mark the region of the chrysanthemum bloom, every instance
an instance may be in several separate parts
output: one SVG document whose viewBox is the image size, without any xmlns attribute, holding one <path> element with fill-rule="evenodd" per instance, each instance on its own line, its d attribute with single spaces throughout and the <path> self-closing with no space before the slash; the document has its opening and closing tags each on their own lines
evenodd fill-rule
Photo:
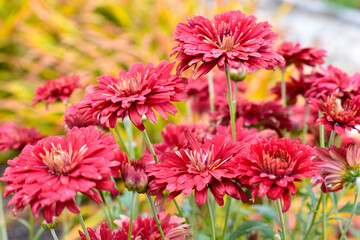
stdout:
<svg viewBox="0 0 360 240">
<path fill-rule="evenodd" d="M 344 147 L 338 148 L 332 144 L 329 149 L 321 148 L 317 149 L 318 156 L 322 164 L 320 166 L 321 170 L 320 174 L 321 178 L 314 178 L 314 184 L 322 183 L 321 188 L 323 192 L 333 192 L 341 190 L 346 184 L 350 184 L 355 182 L 357 177 L 360 177 L 360 143 L 351 143 L 348 147 Z"/>
<path fill-rule="evenodd" d="M 139 160 L 131 159 L 129 162 L 127 155 L 118 148 L 115 152 L 115 162 L 118 162 L 119 164 L 116 168 L 112 167 L 112 175 L 117 178 L 121 176 L 126 188 L 130 190 L 130 191 L 134 191 L 140 193 L 145 193 L 147 189 L 148 181 L 146 170 L 146 162 L 141 159 Z"/>
<path fill-rule="evenodd" d="M 16 214 L 22 210 L 25 206 L 30 205 L 34 215 L 38 218 L 40 209 L 43 208 L 43 216 L 47 222 L 52 222 L 54 214 L 58 217 L 66 206 L 72 212 L 76 214 L 80 212 L 74 200 L 77 192 L 83 193 L 98 203 L 103 203 L 95 189 L 103 191 L 111 191 L 115 196 L 118 192 L 115 188 L 113 182 L 109 179 L 111 175 L 110 162 L 114 157 L 114 151 L 118 146 L 115 141 L 113 135 L 109 134 L 104 135 L 101 131 L 97 130 L 93 127 L 87 128 L 74 128 L 68 131 L 66 139 L 64 136 L 49 137 L 38 142 L 34 145 L 29 145 L 25 147 L 20 155 L 13 160 L 8 161 L 9 166 L 5 171 L 4 175 L 0 180 L 8 182 L 8 186 L 5 189 L 5 197 L 14 192 L 14 195 L 9 202 L 9 206 L 13 204 L 13 213 Z"/>
<path fill-rule="evenodd" d="M 166 204 L 181 193 L 188 196 L 194 191 L 195 199 L 198 205 L 203 205 L 207 198 L 208 188 L 214 196 L 220 207 L 224 204 L 223 198 L 226 193 L 236 199 L 240 199 L 247 202 L 247 198 L 237 181 L 233 180 L 238 174 L 232 171 L 229 167 L 233 165 L 233 156 L 238 153 L 241 148 L 241 144 L 237 142 L 232 142 L 232 137 L 228 134 L 215 136 L 213 139 L 205 140 L 204 145 L 200 145 L 192 134 L 186 131 L 185 136 L 189 143 L 191 149 L 184 149 L 164 153 L 160 161 L 149 165 L 147 171 L 149 179 L 149 185 L 148 194 L 156 196 L 155 200 L 157 204 L 161 203 L 163 199 L 163 191 L 167 190 L 170 194 L 165 203 Z"/>
<path fill-rule="evenodd" d="M 300 46 L 300 43 L 296 43 L 289 41 L 288 42 L 284 42 L 278 46 L 277 51 L 285 60 L 284 64 L 283 62 L 281 66 L 282 67 L 284 67 L 293 64 L 298 68 L 302 69 L 302 65 L 306 65 L 314 67 L 318 64 L 323 64 L 324 62 L 324 57 L 326 57 L 326 50 L 313 48 L 314 47 L 305 47 L 305 48 Z"/>
<path fill-rule="evenodd" d="M 64 120 L 68 129 L 72 129 L 74 127 L 79 127 L 77 128 L 92 126 L 96 126 L 107 131 L 109 130 L 105 126 L 101 125 L 97 119 L 93 118 L 93 116 L 89 114 L 85 114 L 91 109 L 91 105 L 87 105 L 82 102 L 76 104 L 72 104 L 71 106 L 66 108 L 66 112 L 64 115 Z"/>
<path fill-rule="evenodd" d="M 173 40 L 178 41 L 177 45 L 173 47 L 174 52 L 171 54 L 176 56 L 176 61 L 181 61 L 177 67 L 177 74 L 179 75 L 185 70 L 192 66 L 198 66 L 195 71 L 195 75 L 199 77 L 207 73 L 217 65 L 221 71 L 225 71 L 225 62 L 230 68 L 237 69 L 242 69 L 250 72 L 255 69 L 272 69 L 284 60 L 279 54 L 272 50 L 273 41 L 277 39 L 278 35 L 271 30 L 271 25 L 266 22 L 255 23 L 257 19 L 253 16 L 247 16 L 239 10 L 235 11 L 229 11 L 215 15 L 213 21 L 201 16 L 196 16 L 187 19 L 188 23 L 179 23 L 176 27 Z"/>
<path fill-rule="evenodd" d="M 46 102 L 46 106 L 51 103 L 57 101 L 55 100 L 60 100 L 65 104 L 67 104 L 69 98 L 72 93 L 76 88 L 80 88 L 82 87 L 79 81 L 80 77 L 77 75 L 72 75 L 71 77 L 63 76 L 59 78 L 52 80 L 46 81 L 43 87 L 38 87 L 36 91 L 36 95 L 33 99 L 33 101 L 35 101 L 33 105 L 35 105 L 39 103 L 40 102 L 44 101 Z"/>
<path fill-rule="evenodd" d="M 15 150 L 19 150 L 23 149 L 26 145 L 31 144 L 35 144 L 36 142 L 44 137 L 40 132 L 38 129 L 34 128 L 19 127 L 17 126 L 13 123 L 6 123 L 0 126 L 0 152 L 5 152 L 11 149 Z"/>
<path fill-rule="evenodd" d="M 86 113 L 97 119 L 99 119 L 100 123 L 108 127 L 114 128 L 118 118 L 130 117 L 130 119 L 139 130 L 143 131 L 145 128 L 141 118 L 144 114 L 152 124 L 157 122 L 157 116 L 154 109 L 165 119 L 167 119 L 167 112 L 175 115 L 178 109 L 169 101 L 182 101 L 186 96 L 185 92 L 187 80 L 170 74 L 174 65 L 163 60 L 156 68 L 151 63 L 144 66 L 141 62 L 131 66 L 128 72 L 120 71 L 118 78 L 110 75 L 104 75 L 97 78 L 99 84 L 87 87 L 88 94 L 83 101 L 85 104 L 89 104 L 93 107 Z"/>
<path fill-rule="evenodd" d="M 338 68 L 331 65 L 326 68 L 322 68 L 317 70 L 313 73 L 311 78 L 307 80 L 313 83 L 312 84 L 309 90 L 305 94 L 306 99 L 314 98 L 318 98 L 322 95 L 331 96 L 329 95 L 333 94 L 337 97 L 345 98 L 350 97 L 352 98 L 360 94 L 359 80 L 356 75 L 350 78 L 347 74 Z"/>
<path fill-rule="evenodd" d="M 314 108 L 322 113 L 324 117 L 318 118 L 317 123 L 325 125 L 326 129 L 330 131 L 335 130 L 339 134 L 344 134 L 345 130 L 350 131 L 353 129 L 357 130 L 360 134 L 360 130 L 355 127 L 360 124 L 360 96 L 356 96 L 356 97 L 352 99 L 348 98 L 345 100 L 339 99 L 332 95 L 327 97 L 323 95 L 321 99 L 312 99 L 311 104 Z"/>
<path fill-rule="evenodd" d="M 170 214 L 159 213 L 157 215 L 161 223 L 161 227 L 163 231 L 164 235 L 167 240 L 182 240 L 191 239 L 190 236 L 192 232 L 187 224 L 182 224 L 186 219 L 175 216 L 171 216 Z M 122 215 L 120 220 L 114 220 L 115 224 L 119 226 L 119 229 L 111 230 L 106 223 L 102 223 L 102 225 L 97 228 L 96 232 L 87 227 L 91 240 L 127 240 L 128 236 L 130 219 L 126 216 Z M 132 235 L 131 239 L 140 240 L 161 240 L 162 238 L 157 226 L 155 219 L 148 217 L 142 218 L 139 215 L 133 223 L 132 230 Z M 86 240 L 86 237 L 83 232 L 79 231 L 82 240 Z"/>
<path fill-rule="evenodd" d="M 261 139 L 256 143 L 251 145 L 249 151 L 244 151 L 235 158 L 238 163 L 238 171 L 241 175 L 239 178 L 244 185 L 252 186 L 252 199 L 257 195 L 261 197 L 267 196 L 270 200 L 276 200 L 281 199 L 282 203 L 282 211 L 285 212 L 290 208 L 291 202 L 290 192 L 293 196 L 298 191 L 294 182 L 300 182 L 302 178 L 309 178 L 317 175 L 320 169 L 313 160 L 316 156 L 316 152 L 314 148 L 302 144 L 297 140 L 292 141 L 288 138 L 275 139 L 275 137 L 270 139 Z"/>
</svg>

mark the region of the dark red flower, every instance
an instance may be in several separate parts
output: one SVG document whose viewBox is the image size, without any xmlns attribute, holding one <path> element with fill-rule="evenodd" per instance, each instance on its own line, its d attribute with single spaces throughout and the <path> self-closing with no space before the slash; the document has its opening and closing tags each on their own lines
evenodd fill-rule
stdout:
<svg viewBox="0 0 360 240">
<path fill-rule="evenodd" d="M 181 224 L 186 220 L 183 218 L 172 216 L 169 214 L 159 213 L 157 215 L 161 223 L 161 227 L 163 231 L 164 235 L 167 240 L 182 240 L 191 239 L 190 236 L 193 232 L 191 230 L 186 228 L 190 225 L 185 224 Z M 111 230 L 106 223 L 102 223 L 100 227 L 97 228 L 96 232 L 87 227 L 91 240 L 127 240 L 128 236 L 130 219 L 125 216 L 121 216 L 121 220 L 117 220 L 113 221 L 120 227 L 112 231 Z M 142 218 L 139 215 L 136 220 L 133 222 L 131 239 L 138 240 L 161 240 L 162 238 L 158 229 L 155 219 L 148 217 Z M 86 237 L 83 232 L 79 231 L 82 240 L 86 240 Z"/>
<path fill-rule="evenodd" d="M 128 72 L 120 71 L 118 78 L 110 75 L 101 76 L 97 78 L 99 84 L 87 87 L 88 94 L 83 101 L 86 104 L 90 104 L 92 108 L 86 113 L 108 127 L 114 128 L 118 118 L 123 118 L 128 115 L 131 120 L 138 129 L 143 131 L 145 128 L 142 122 L 142 116 L 145 115 L 151 123 L 157 123 L 157 117 L 155 110 L 165 119 L 167 119 L 167 112 L 175 115 L 178 109 L 169 101 L 182 101 L 186 96 L 185 92 L 187 80 L 170 74 L 174 64 L 163 61 L 156 67 L 151 64 L 143 65 L 142 63 L 138 63 L 131 66 Z"/>
<path fill-rule="evenodd" d="M 257 19 L 253 16 L 247 16 L 239 10 L 235 11 L 229 11 L 215 15 L 213 21 L 201 16 L 196 16 L 187 19 L 188 23 L 179 23 L 176 27 L 173 40 L 178 41 L 177 45 L 173 47 L 174 52 L 171 54 L 176 56 L 176 61 L 181 61 L 177 67 L 177 74 L 179 75 L 185 70 L 194 65 L 195 67 L 199 64 L 201 65 L 195 69 L 195 74 L 199 77 L 207 73 L 217 65 L 221 71 L 225 71 L 225 62 L 230 68 L 237 69 L 243 69 L 247 71 L 251 71 L 255 69 L 272 69 L 284 60 L 280 55 L 272 50 L 273 41 L 277 39 L 278 35 L 271 30 L 271 25 L 266 22 L 255 23 Z"/>
<path fill-rule="evenodd" d="M 312 99 L 311 104 L 314 108 L 322 113 L 324 117 L 318 118 L 317 123 L 326 125 L 325 126 L 328 131 L 335 130 L 339 134 L 343 134 L 346 130 L 350 131 L 353 129 L 357 130 L 360 134 L 360 130 L 355 127 L 360 124 L 360 96 L 356 96 L 356 97 L 352 99 L 348 98 L 346 100 L 340 99 L 333 95 L 326 97 L 324 94 L 321 99 Z"/>
<path fill-rule="evenodd" d="M 126 154 L 119 149 L 115 150 L 115 162 L 119 163 L 117 167 L 112 167 L 112 175 L 117 178 L 121 176 L 126 188 L 130 190 L 130 191 L 134 191 L 140 193 L 145 193 L 147 189 L 148 181 L 146 172 L 146 168 L 147 162 L 143 161 L 143 159 L 137 160 L 133 159 L 129 160 Z M 120 175 L 118 174 L 120 170 Z"/>
<path fill-rule="evenodd" d="M 191 149 L 183 149 L 164 153 L 158 163 L 149 164 L 147 171 L 149 179 L 149 185 L 148 194 L 156 196 L 156 202 L 161 203 L 163 199 L 163 191 L 167 190 L 170 194 L 165 203 L 166 204 L 181 193 L 188 196 L 194 191 L 195 199 L 198 205 L 204 205 L 209 188 L 218 204 L 222 206 L 224 202 L 223 199 L 225 193 L 236 199 L 242 199 L 242 201 L 247 201 L 247 197 L 241 188 L 238 182 L 232 180 L 238 175 L 229 168 L 233 163 L 233 156 L 238 153 L 242 147 L 240 143 L 232 141 L 231 135 L 218 135 L 211 139 L 206 140 L 202 146 L 189 131 L 185 131 L 185 136 L 190 145 Z"/>
<path fill-rule="evenodd" d="M 316 156 L 316 152 L 314 148 L 302 144 L 297 140 L 292 141 L 288 138 L 277 139 L 274 137 L 270 139 L 262 139 L 250 146 L 250 150 L 244 151 L 235 158 L 238 163 L 238 171 L 240 175 L 241 184 L 252 186 L 252 199 L 257 195 L 261 197 L 267 196 L 269 199 L 276 200 L 281 199 L 282 203 L 282 211 L 285 212 L 290 208 L 291 203 L 290 192 L 293 196 L 298 190 L 293 182 L 300 182 L 302 178 L 308 178 L 316 176 L 320 169 L 313 160 Z"/>
<path fill-rule="evenodd" d="M 281 66 L 282 67 L 287 66 L 293 64 L 298 68 L 302 69 L 302 65 L 315 66 L 318 64 L 323 64 L 324 62 L 324 57 L 326 57 L 326 50 L 313 48 L 314 47 L 301 47 L 300 43 L 296 43 L 289 41 L 288 42 L 284 42 L 278 46 L 277 51 L 285 60 L 284 64 L 283 62 Z"/>
<path fill-rule="evenodd" d="M 114 194 L 118 193 L 114 186 L 114 183 L 109 179 L 111 175 L 110 162 L 114 157 L 114 151 L 118 146 L 115 141 L 113 135 L 109 134 L 104 135 L 101 131 L 97 130 L 93 127 L 83 128 L 77 128 L 75 127 L 67 132 L 67 138 L 64 136 L 49 137 L 38 142 L 34 145 L 29 145 L 25 147 L 20 155 L 13 160 L 8 161 L 9 166 L 5 171 L 4 175 L 0 180 L 8 182 L 8 186 L 5 189 L 5 197 L 14 192 L 13 196 L 9 202 L 9 205 L 13 205 L 13 213 L 16 214 L 22 210 L 25 206 L 30 205 L 34 215 L 38 218 L 40 209 L 43 208 L 43 216 L 48 223 L 52 222 L 54 214 L 58 217 L 66 206 L 73 213 L 78 214 L 79 210 L 74 200 L 77 192 L 80 192 L 88 196 L 98 203 L 102 203 L 100 196 L 93 190 L 110 191 Z"/>
<path fill-rule="evenodd" d="M 313 76 L 307 80 L 312 83 L 311 88 L 305 93 L 305 97 L 309 99 L 312 98 L 318 98 L 322 95 L 331 96 L 329 95 L 333 94 L 337 97 L 345 98 L 350 97 L 352 98 L 360 94 L 359 80 L 356 74 L 350 78 L 346 73 L 335 67 L 330 64 L 326 69 L 324 68 L 315 71 L 312 75 Z"/>
<path fill-rule="evenodd" d="M 323 192 L 333 192 L 341 190 L 345 185 L 353 183 L 356 181 L 356 178 L 360 177 L 360 143 L 351 143 L 346 147 L 342 147 L 338 148 L 333 145 L 329 147 L 329 149 L 322 148 L 318 148 L 317 151 L 319 159 L 321 171 L 320 174 L 321 178 L 314 178 L 312 183 L 316 184 L 320 183 L 322 184 L 321 188 Z"/>
<path fill-rule="evenodd" d="M 44 137 L 40 132 L 38 129 L 34 128 L 18 127 L 13 123 L 5 123 L 0 126 L 0 152 L 5 152 L 11 149 L 15 150 L 19 150 L 23 149 L 26 145 L 31 144 L 35 144 L 36 142 Z"/>
<path fill-rule="evenodd" d="M 44 101 L 46 102 L 46 106 L 50 103 L 57 101 L 55 100 L 60 100 L 65 104 L 67 104 L 69 98 L 72 93 L 76 88 L 80 88 L 82 87 L 80 83 L 79 82 L 80 78 L 79 76 L 74 74 L 70 77 L 64 76 L 60 76 L 62 77 L 52 80 L 46 81 L 43 87 L 38 87 L 36 91 L 36 95 L 33 99 L 33 101 L 35 101 L 33 105 L 35 105 L 39 103 L 40 102 Z"/>
</svg>

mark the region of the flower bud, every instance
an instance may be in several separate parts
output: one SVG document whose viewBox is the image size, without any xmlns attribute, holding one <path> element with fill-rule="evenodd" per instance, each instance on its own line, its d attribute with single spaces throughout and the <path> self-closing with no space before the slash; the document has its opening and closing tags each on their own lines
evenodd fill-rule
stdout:
<svg viewBox="0 0 360 240">
<path fill-rule="evenodd" d="M 230 72 L 230 79 L 235 82 L 239 82 L 243 81 L 246 77 L 246 71 L 234 69 L 231 69 Z"/>
<path fill-rule="evenodd" d="M 59 220 L 55 217 L 53 217 L 53 222 L 51 223 L 47 223 L 45 220 L 42 224 L 42 227 L 45 229 L 49 230 L 51 229 L 55 229 L 59 224 Z"/>
</svg>

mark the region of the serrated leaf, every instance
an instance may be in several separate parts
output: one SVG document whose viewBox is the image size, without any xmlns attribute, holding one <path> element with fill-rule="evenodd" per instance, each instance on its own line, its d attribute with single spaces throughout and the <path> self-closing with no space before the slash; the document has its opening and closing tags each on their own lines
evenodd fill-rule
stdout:
<svg viewBox="0 0 360 240">
<path fill-rule="evenodd" d="M 354 205 L 348 202 L 344 207 L 339 210 L 339 212 L 343 212 L 350 213 L 352 210 L 353 206 Z M 359 202 L 356 208 L 355 214 L 358 215 L 360 215 L 360 205 Z"/>
<path fill-rule="evenodd" d="M 263 233 L 262 237 L 265 238 L 272 238 L 275 233 L 274 232 L 269 226 L 266 222 L 263 221 L 249 220 L 247 221 L 246 221 L 235 230 L 235 232 L 233 232 L 229 238 L 229 240 L 234 240 L 241 236 L 245 235 L 250 234 L 254 231 L 259 231 Z"/>
</svg>

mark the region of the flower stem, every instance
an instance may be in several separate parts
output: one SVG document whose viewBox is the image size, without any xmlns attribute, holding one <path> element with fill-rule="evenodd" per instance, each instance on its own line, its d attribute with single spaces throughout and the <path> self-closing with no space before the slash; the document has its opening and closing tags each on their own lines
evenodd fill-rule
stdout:
<svg viewBox="0 0 360 240">
<path fill-rule="evenodd" d="M 211 70 L 208 75 L 208 87 L 210 103 L 210 111 L 213 112 L 215 111 L 215 103 L 214 88 L 214 84 Z"/>
<path fill-rule="evenodd" d="M 6 222 L 4 213 L 3 202 L 3 198 L 1 190 L 0 192 L 0 213 L 1 229 L 1 239 L 6 240 L 8 239 L 6 226 Z M 1 184 L 0 186 L 1 188 Z"/>
<path fill-rule="evenodd" d="M 33 240 L 34 238 L 34 216 L 30 210 L 29 212 L 29 240 Z"/>
<path fill-rule="evenodd" d="M 180 217 L 184 218 L 184 216 L 180 207 L 175 198 L 173 200 L 177 209 L 180 216 Z"/>
<path fill-rule="evenodd" d="M 162 229 L 161 227 L 161 223 L 160 223 L 156 213 L 155 207 L 152 199 L 150 195 L 146 194 L 150 204 L 152 213 L 153 213 L 153 215 L 157 224 L 158 228 L 163 240 L 166 240 Z"/>
<path fill-rule="evenodd" d="M 285 72 L 286 68 L 284 67 L 282 67 L 281 70 L 281 94 L 283 107 L 286 107 L 287 103 L 286 94 L 286 87 L 285 76 Z"/>
<path fill-rule="evenodd" d="M 58 240 L 58 238 L 54 229 L 50 229 L 51 234 L 54 240 Z"/>
<path fill-rule="evenodd" d="M 327 222 L 326 209 L 327 198 L 325 194 L 326 193 L 321 193 L 324 195 L 322 199 L 323 210 L 322 213 L 322 239 L 325 240 L 326 240 L 326 220 Z"/>
<path fill-rule="evenodd" d="M 236 141 L 236 137 L 235 120 L 235 113 L 234 106 L 233 102 L 231 85 L 230 74 L 227 64 L 225 60 L 225 70 L 227 82 L 228 92 L 228 101 L 230 112 L 231 125 L 233 141 Z"/>
<path fill-rule="evenodd" d="M 232 198 L 228 197 L 227 197 L 225 209 L 226 213 L 225 211 L 225 218 L 226 222 L 225 220 L 224 225 L 222 236 L 222 239 L 225 239 L 225 237 L 227 229 L 228 220 L 230 213 L 230 209 Z"/>
<path fill-rule="evenodd" d="M 80 213 L 76 216 L 78 216 L 79 221 L 81 225 L 87 240 L 91 240 L 87 229 L 85 225 L 84 220 Z"/>
<path fill-rule="evenodd" d="M 335 130 L 332 130 L 330 136 L 328 146 L 329 147 L 334 144 L 335 137 L 336 133 Z"/>
<path fill-rule="evenodd" d="M 318 211 L 319 208 L 323 197 L 323 194 L 321 194 L 317 204 L 316 209 L 313 213 L 313 216 L 307 231 L 306 231 L 305 235 L 304 240 L 309 239 L 307 238 L 311 235 L 308 234 L 310 234 L 316 218 Z"/>
<path fill-rule="evenodd" d="M 339 215 L 337 206 L 337 202 L 335 197 L 335 193 L 333 192 L 329 193 L 330 195 L 330 196 L 332 203 L 333 209 L 335 213 L 335 215 L 338 220 L 337 219 L 338 223 L 338 224 L 341 234 L 343 233 L 343 228 L 341 220 L 339 219 Z"/>
<path fill-rule="evenodd" d="M 360 177 L 357 177 L 355 183 L 355 197 L 353 207 L 348 221 L 340 238 L 340 240 L 344 239 L 346 238 L 346 234 L 349 228 L 351 223 L 352 223 L 352 219 L 354 215 L 357 208 L 359 192 L 360 184 Z"/>
<path fill-rule="evenodd" d="M 133 137 L 132 124 L 129 118 L 130 117 L 126 117 L 123 122 L 125 129 L 125 130 L 127 134 L 128 145 L 130 158 L 133 159 L 135 158 L 135 152 L 133 144 Z"/>
<path fill-rule="evenodd" d="M 128 240 L 131 240 L 132 232 L 134 210 L 136 199 L 136 192 L 133 192 L 132 197 L 132 201 L 130 211 L 130 221 L 129 225 Z"/>
<path fill-rule="evenodd" d="M 105 210 L 103 209 L 104 212 L 106 217 L 108 218 L 108 222 L 109 222 L 111 228 L 114 228 L 114 225 L 112 216 L 110 206 L 107 201 L 107 200 L 104 195 L 102 191 L 99 191 L 101 197 L 105 206 Z M 109 214 L 106 214 L 106 210 L 108 213 Z"/>
<path fill-rule="evenodd" d="M 325 141 L 324 126 L 323 124 L 319 124 L 319 128 L 320 142 L 320 146 L 321 148 L 325 148 Z M 323 115 L 319 110 L 319 117 L 320 119 Z"/>
<path fill-rule="evenodd" d="M 118 128 L 117 124 L 116 123 L 114 130 L 115 128 L 116 133 L 121 144 L 122 145 L 125 147 L 125 151 L 128 153 L 129 153 L 129 151 L 128 147 L 125 143 L 122 137 Z"/>
<path fill-rule="evenodd" d="M 287 240 L 286 228 L 285 223 L 284 216 L 282 211 L 281 202 L 279 198 L 276 202 L 277 202 L 277 207 L 280 220 L 281 224 L 283 238 L 281 239 L 286 240 Z"/>
<path fill-rule="evenodd" d="M 150 151 L 153 157 L 155 162 L 158 162 L 158 160 L 156 156 L 155 152 L 150 140 L 148 135 L 146 131 L 146 129 L 145 129 L 142 131 L 141 132 L 146 143 L 149 148 Z"/>
<path fill-rule="evenodd" d="M 304 143 L 306 142 L 306 138 L 308 130 L 308 125 L 307 123 L 309 115 L 310 109 L 309 103 L 306 103 L 306 107 L 304 120 L 304 124 L 302 136 L 302 142 Z"/>
<path fill-rule="evenodd" d="M 216 236 L 215 227 L 214 219 L 211 206 L 209 196 L 208 194 L 208 197 L 206 201 L 207 203 L 208 210 L 210 217 L 211 224 L 212 240 L 216 240 Z"/>
</svg>

